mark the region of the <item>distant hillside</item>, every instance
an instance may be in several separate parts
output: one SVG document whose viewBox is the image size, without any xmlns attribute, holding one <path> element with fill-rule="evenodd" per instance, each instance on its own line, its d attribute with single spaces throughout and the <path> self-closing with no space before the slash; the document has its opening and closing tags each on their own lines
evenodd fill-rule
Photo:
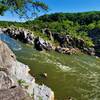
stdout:
<svg viewBox="0 0 100 100">
<path fill-rule="evenodd" d="M 96 52 L 99 52 L 100 55 L 100 11 L 91 11 L 93 12 L 89 12 L 75 13 L 62 13 L 48 14 L 41 16 L 38 18 L 37 18 L 33 21 L 26 22 L 26 24 L 30 24 L 31 26 L 28 27 L 31 27 L 32 25 L 33 30 L 35 29 L 36 30 L 40 30 L 46 27 L 50 29 L 51 31 L 58 32 L 64 34 L 70 34 L 71 36 L 84 39 L 88 45 L 92 45 L 92 43 L 95 45 Z M 92 38 L 92 41 L 91 40 Z"/>
<path fill-rule="evenodd" d="M 94 11 L 96 12 L 90 12 L 76 13 L 60 13 L 48 14 L 38 17 L 40 18 L 34 19 L 36 20 L 40 20 L 44 22 L 50 22 L 59 21 L 60 22 L 64 20 L 69 20 L 75 22 L 77 22 L 82 25 L 85 24 L 89 24 L 93 22 L 93 21 L 97 21 L 100 20 L 100 12 L 98 11 Z"/>
<path fill-rule="evenodd" d="M 9 27 L 13 25 L 14 26 L 18 26 L 18 27 L 23 25 L 23 23 L 19 22 L 15 22 L 11 21 L 13 22 L 9 21 L 0 21 L 0 27 Z"/>
<path fill-rule="evenodd" d="M 31 21 L 28 21 L 24 23 L 10 22 L 0 22 L 0 26 L 7 26 L 5 27 L 13 25 L 19 27 L 23 27 L 30 30 L 35 31 L 34 34 L 39 35 L 37 36 L 47 37 L 42 33 L 45 28 L 49 29 L 52 33 L 56 32 L 60 34 L 71 35 L 72 37 L 84 39 L 85 43 L 89 46 L 91 46 L 95 45 L 96 51 L 99 52 L 100 52 L 100 49 L 97 48 L 100 48 L 100 37 L 99 39 L 100 35 L 100 12 L 98 11 L 94 11 L 90 12 L 74 13 L 61 13 L 47 14 L 39 17 Z"/>
</svg>

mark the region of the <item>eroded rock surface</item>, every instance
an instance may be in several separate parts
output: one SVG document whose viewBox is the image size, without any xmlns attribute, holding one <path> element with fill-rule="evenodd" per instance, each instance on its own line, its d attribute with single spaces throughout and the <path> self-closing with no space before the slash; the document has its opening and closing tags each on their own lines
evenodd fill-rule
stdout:
<svg viewBox="0 0 100 100">
<path fill-rule="evenodd" d="M 52 50 L 52 47 L 49 43 L 38 37 L 37 36 L 34 40 L 34 47 L 38 50 L 40 51 L 45 50 Z"/>
<path fill-rule="evenodd" d="M 32 100 L 32 98 L 20 87 L 14 87 L 16 88 L 6 89 L 0 90 L 0 100 Z"/>
<path fill-rule="evenodd" d="M 24 29 L 10 28 L 4 28 L 6 29 L 2 29 L 2 32 L 9 35 L 11 38 L 17 39 L 25 43 L 28 43 L 33 44 L 33 40 L 34 38 L 33 34 L 29 31 Z"/>
<path fill-rule="evenodd" d="M 32 100 L 32 99 L 24 89 L 17 85 L 19 84 L 15 81 L 14 80 L 14 79 L 3 70 L 4 71 L 0 71 L 0 100 Z"/>
<path fill-rule="evenodd" d="M 33 99 L 36 100 L 40 100 L 40 97 L 43 100 L 54 100 L 54 94 L 52 90 L 46 86 L 44 85 L 39 85 L 36 83 L 35 82 L 35 78 L 33 77 L 29 74 L 29 70 L 30 70 L 28 66 L 16 60 L 16 56 L 14 54 L 4 42 L 0 41 L 0 100 L 32 100 L 32 99 L 29 95 L 33 96 Z"/>
<path fill-rule="evenodd" d="M 88 47 L 83 39 L 78 39 L 73 37 L 69 35 L 62 35 L 59 33 L 52 32 L 48 29 L 47 28 L 43 29 L 43 33 L 51 40 L 54 42 L 55 41 L 59 42 L 58 43 L 58 45 L 60 48 L 57 47 L 57 46 L 53 47 L 53 44 L 40 38 L 33 36 L 32 32 L 29 31 L 25 29 L 9 28 L 4 28 L 6 29 L 1 29 L 2 32 L 8 35 L 12 38 L 20 40 L 20 41 L 25 43 L 34 44 L 35 49 L 40 51 L 47 50 L 54 50 L 60 53 L 69 54 L 73 54 L 76 50 L 80 49 L 79 50 L 87 54 L 91 55 L 95 55 L 95 50 L 93 46 L 92 47 Z M 66 49 L 68 49 L 69 48 L 68 52 Z"/>
</svg>

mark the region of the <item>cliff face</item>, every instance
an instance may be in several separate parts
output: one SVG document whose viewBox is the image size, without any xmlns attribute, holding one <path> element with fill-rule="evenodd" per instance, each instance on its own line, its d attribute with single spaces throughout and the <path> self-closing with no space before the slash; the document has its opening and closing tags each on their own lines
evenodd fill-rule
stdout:
<svg viewBox="0 0 100 100">
<path fill-rule="evenodd" d="M 42 86 L 35 83 L 35 78 L 31 76 L 28 72 L 29 72 L 29 68 L 28 66 L 23 64 L 24 63 L 19 62 L 16 60 L 16 56 L 14 54 L 4 42 L 0 41 L 0 100 L 29 100 L 33 99 L 27 94 L 30 94 L 33 98 L 34 100 L 38 100 L 42 99 L 43 100 L 53 100 L 54 98 L 54 94 L 51 89 L 44 85 L 42 85 Z"/>
</svg>

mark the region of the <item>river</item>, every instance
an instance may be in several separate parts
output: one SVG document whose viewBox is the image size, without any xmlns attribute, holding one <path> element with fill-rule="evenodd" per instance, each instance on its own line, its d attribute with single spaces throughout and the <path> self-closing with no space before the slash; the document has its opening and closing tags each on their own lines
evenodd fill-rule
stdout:
<svg viewBox="0 0 100 100">
<path fill-rule="evenodd" d="M 100 100 L 100 59 L 95 57 L 90 56 L 83 54 L 66 55 L 57 53 L 52 51 L 50 52 L 40 52 L 35 50 L 32 46 L 21 43 L 12 39 L 8 36 L 2 35 L 0 33 L 0 39 L 6 42 L 14 52 L 16 55 L 18 60 L 26 64 L 30 67 L 31 71 L 30 72 L 34 77 L 35 75 L 36 81 L 40 84 L 45 84 L 51 88 L 54 91 L 56 100 L 66 100 L 67 96 L 74 98 L 72 99 L 75 100 Z M 46 78 L 41 77 L 40 74 L 46 72 L 48 75 L 48 77 Z"/>
</svg>

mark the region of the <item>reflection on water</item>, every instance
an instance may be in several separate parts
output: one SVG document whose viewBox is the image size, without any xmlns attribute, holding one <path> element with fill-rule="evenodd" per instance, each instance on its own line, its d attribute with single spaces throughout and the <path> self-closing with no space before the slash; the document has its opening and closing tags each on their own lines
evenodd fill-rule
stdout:
<svg viewBox="0 0 100 100">
<path fill-rule="evenodd" d="M 8 44 L 11 49 L 12 47 L 12 49 L 17 51 L 20 50 L 21 50 L 21 45 L 16 42 L 15 40 L 4 34 L 1 34 L 0 32 L 0 40 L 1 40 Z"/>
</svg>

